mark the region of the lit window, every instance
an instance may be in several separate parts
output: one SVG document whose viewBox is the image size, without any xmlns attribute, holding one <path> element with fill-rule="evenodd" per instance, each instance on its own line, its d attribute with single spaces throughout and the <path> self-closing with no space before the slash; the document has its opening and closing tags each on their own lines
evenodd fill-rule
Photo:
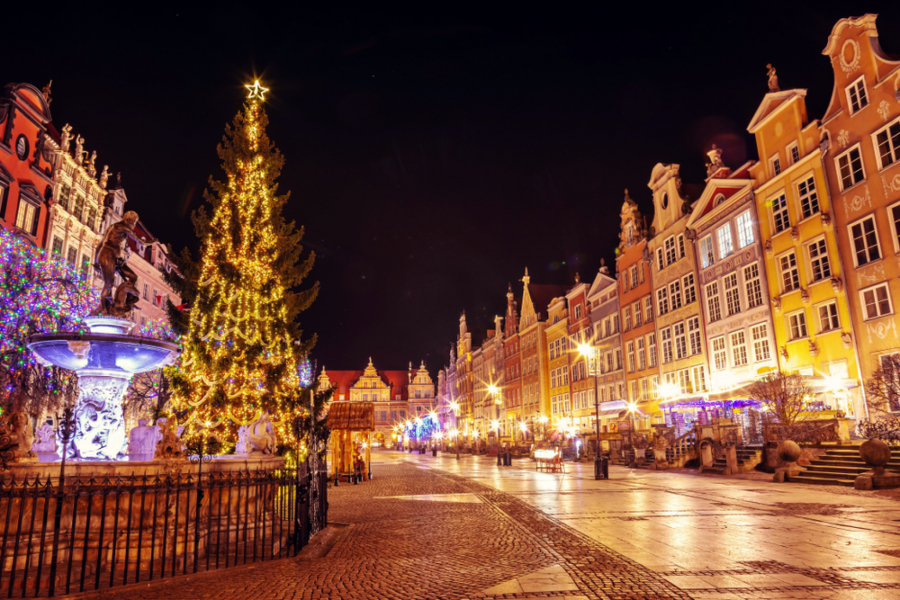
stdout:
<svg viewBox="0 0 900 600">
<path fill-rule="evenodd" d="M 727 359 L 725 337 L 718 337 L 711 341 L 713 349 L 713 358 L 714 356 L 713 365 L 715 370 L 720 371 L 726 369 L 727 365 L 726 363 Z"/>
<path fill-rule="evenodd" d="M 759 268 L 757 263 L 744 268 L 744 278 L 748 304 L 748 308 L 752 308 L 762 304 L 762 295 Z"/>
<path fill-rule="evenodd" d="M 709 321 L 713 322 L 721 319 L 721 310 L 718 289 L 718 282 L 714 282 L 706 286 L 707 304 Z"/>
<path fill-rule="evenodd" d="M 713 246 L 713 242 L 711 236 L 707 236 L 701 240 L 700 244 L 701 264 L 704 269 L 710 266 L 714 263 Z"/>
<path fill-rule="evenodd" d="M 875 141 L 881 169 L 883 169 L 892 164 L 900 160 L 900 118 L 883 129 L 875 133 Z"/>
<path fill-rule="evenodd" d="M 799 273 L 795 253 L 792 251 L 780 257 L 779 261 L 781 272 L 783 293 L 789 292 L 800 288 L 799 277 Z"/>
<path fill-rule="evenodd" d="M 814 176 L 809 176 L 808 178 L 800 182 L 798 186 L 802 214 L 803 218 L 807 218 L 814 214 L 818 213 L 820 209 L 815 185 Z"/>
<path fill-rule="evenodd" d="M 789 327 L 790 331 L 790 339 L 795 340 L 807 337 L 807 329 L 805 317 L 805 312 L 798 312 L 788 316 Z"/>
<path fill-rule="evenodd" d="M 849 86 L 846 89 L 851 114 L 854 114 L 869 104 L 866 87 L 865 86 L 864 77 L 861 77 Z"/>
<path fill-rule="evenodd" d="M 634 372 L 636 367 L 635 360 L 635 350 L 633 341 L 629 341 L 627 344 L 628 370 L 630 372 Z"/>
<path fill-rule="evenodd" d="M 864 179 L 864 172 L 859 147 L 857 145 L 835 159 L 841 179 L 841 185 L 843 191 L 855 185 Z"/>
<path fill-rule="evenodd" d="M 633 306 L 634 326 L 636 328 L 642 326 L 642 312 L 641 301 L 636 301 Z"/>
<path fill-rule="evenodd" d="M 773 217 L 775 233 L 779 233 L 789 228 L 790 227 L 790 223 L 787 206 L 786 196 L 782 194 L 771 201 L 771 206 Z"/>
<path fill-rule="evenodd" d="M 734 366 L 742 366 L 747 364 L 748 360 L 746 348 L 746 344 L 744 331 L 738 331 L 731 334 L 731 341 L 733 360 Z"/>
<path fill-rule="evenodd" d="M 692 367 L 693 382 L 695 387 L 695 391 L 699 392 L 706 391 L 705 367 L 703 365 Z"/>
<path fill-rule="evenodd" d="M 733 249 L 730 226 L 727 225 L 717 230 L 717 232 L 719 255 L 720 258 L 724 258 L 732 253 Z"/>
<path fill-rule="evenodd" d="M 679 387 L 682 393 L 689 393 L 693 392 L 690 377 L 690 370 L 688 369 L 678 370 L 679 383 Z"/>
<path fill-rule="evenodd" d="M 652 297 L 648 295 L 644 298 L 645 312 L 645 323 L 649 323 L 653 321 Z"/>
<path fill-rule="evenodd" d="M 875 227 L 875 221 L 873 216 L 869 216 L 862 220 L 857 222 L 850 226 L 850 232 L 854 247 L 854 253 L 856 265 L 861 266 L 880 259 L 881 255 Z"/>
<path fill-rule="evenodd" d="M 36 233 L 38 223 L 37 221 L 38 209 L 33 205 L 20 197 L 16 220 L 16 227 L 21 230 L 33 235 L 37 234 Z"/>
<path fill-rule="evenodd" d="M 623 308 L 624 318 L 624 329 L 626 332 L 631 330 L 632 326 L 631 315 L 631 306 L 627 306 Z"/>
<path fill-rule="evenodd" d="M 757 362 L 771 359 L 770 358 L 770 351 L 768 338 L 767 325 L 766 324 L 762 324 L 751 327 L 751 335 L 753 343 L 754 353 L 754 360 Z"/>
<path fill-rule="evenodd" d="M 724 277 L 724 286 L 726 297 L 726 308 L 729 316 L 736 314 L 740 312 L 740 299 L 737 274 L 732 272 Z"/>
<path fill-rule="evenodd" d="M 865 320 L 883 317 L 892 313 L 892 310 L 887 283 L 884 283 L 860 292 L 865 313 Z"/>
<path fill-rule="evenodd" d="M 656 336 L 654 332 L 648 335 L 648 342 L 649 364 L 651 368 L 657 366 L 658 359 L 657 352 Z"/>
<path fill-rule="evenodd" d="M 55 254 L 61 254 L 63 247 L 63 240 L 57 236 L 54 236 L 52 247 L 52 252 Z"/>
<path fill-rule="evenodd" d="M 646 366 L 645 339 L 642 337 L 637 339 L 637 354 L 638 370 L 645 371 Z"/>
<path fill-rule="evenodd" d="M 836 302 L 832 301 L 818 306 L 819 320 L 819 328 L 820 332 L 826 332 L 840 329 L 840 324 Z"/>
<path fill-rule="evenodd" d="M 738 216 L 736 220 L 736 226 L 738 234 L 739 248 L 743 248 L 754 242 L 754 235 L 750 212 L 748 211 Z"/>
<path fill-rule="evenodd" d="M 810 244 L 807 248 L 810 261 L 810 265 L 812 273 L 812 281 L 818 281 L 831 277 L 831 272 L 829 260 L 827 252 L 825 239 L 822 238 Z"/>
<path fill-rule="evenodd" d="M 637 273 L 637 265 L 632 265 L 631 270 L 631 287 L 632 289 L 636 288 L 638 284 Z"/>
</svg>

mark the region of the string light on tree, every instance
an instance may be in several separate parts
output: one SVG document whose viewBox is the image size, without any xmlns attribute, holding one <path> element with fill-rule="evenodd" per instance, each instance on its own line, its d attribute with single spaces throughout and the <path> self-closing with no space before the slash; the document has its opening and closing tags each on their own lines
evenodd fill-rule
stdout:
<svg viewBox="0 0 900 600">
<path fill-rule="evenodd" d="M 201 236 L 202 254 L 195 301 L 192 305 L 180 374 L 172 384 L 176 391 L 175 406 L 185 420 L 185 438 L 198 434 L 208 421 L 228 448 L 234 443 L 238 427 L 252 423 L 265 412 L 271 413 L 279 441 L 292 447 L 298 442 L 295 428 L 288 424 L 299 408 L 295 397 L 300 386 L 299 357 L 308 356 L 315 342 L 315 336 L 296 344 L 303 337 L 295 319 L 299 313 L 313 303 L 319 284 L 300 292 L 295 291 L 313 265 L 314 253 L 300 261 L 302 231 L 283 219 L 282 209 L 289 195 L 279 195 L 276 181 L 285 160 L 266 135 L 268 120 L 263 105 L 266 89 L 255 80 L 244 106 L 227 129 L 218 151 L 226 176 L 225 182 L 212 180 L 205 196 L 213 214 L 195 216 Z"/>
</svg>

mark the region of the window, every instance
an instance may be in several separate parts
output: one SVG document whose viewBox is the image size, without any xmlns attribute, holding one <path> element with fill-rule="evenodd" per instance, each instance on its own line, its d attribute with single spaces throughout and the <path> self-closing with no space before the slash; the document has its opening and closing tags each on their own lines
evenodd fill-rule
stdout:
<svg viewBox="0 0 900 600">
<path fill-rule="evenodd" d="M 759 269 L 758 262 L 744 268 L 744 278 L 746 290 L 746 294 L 748 303 L 748 309 L 753 308 L 762 304 L 762 295 Z"/>
<path fill-rule="evenodd" d="M 143 294 L 142 296 L 144 300 L 149 300 L 149 285 L 145 283 L 143 287 Z"/>
<path fill-rule="evenodd" d="M 687 348 L 685 330 L 685 326 L 683 322 L 677 323 L 673 326 L 675 341 L 675 353 L 677 359 L 684 359 L 687 355 Z"/>
<path fill-rule="evenodd" d="M 666 288 L 662 287 L 657 291 L 658 311 L 658 315 L 664 315 L 669 312 L 668 305 L 667 292 Z"/>
<path fill-rule="evenodd" d="M 826 247 L 825 239 L 822 238 L 810 244 L 807 248 L 808 251 L 813 281 L 819 281 L 831 277 L 830 265 Z"/>
<path fill-rule="evenodd" d="M 619 316 L 620 315 L 616 314 L 612 316 L 612 333 L 614 334 L 619 332 Z"/>
<path fill-rule="evenodd" d="M 786 197 L 783 193 L 781 195 L 773 199 L 771 202 L 775 233 L 779 233 L 789 228 L 790 224 L 787 206 Z"/>
<path fill-rule="evenodd" d="M 780 159 L 777 155 L 770 159 L 770 164 L 773 176 L 780 175 L 782 171 Z"/>
<path fill-rule="evenodd" d="M 706 286 L 707 304 L 709 321 L 713 322 L 721 319 L 721 311 L 718 290 L 718 282 L 714 282 Z"/>
<path fill-rule="evenodd" d="M 67 262 L 70 266 L 76 266 L 77 256 L 78 252 L 76 246 L 69 246 L 66 258 Z"/>
<path fill-rule="evenodd" d="M 807 330 L 805 316 L 805 312 L 798 312 L 788 316 L 788 320 L 791 340 L 795 340 L 807 337 Z"/>
<path fill-rule="evenodd" d="M 675 241 L 674 237 L 670 237 L 666 239 L 664 244 L 665 248 L 666 265 L 669 265 L 675 262 L 677 258 L 676 255 Z"/>
<path fill-rule="evenodd" d="M 580 319 L 582 315 L 582 309 L 581 304 L 579 304 L 575 306 L 574 314 L 576 320 Z"/>
<path fill-rule="evenodd" d="M 859 146 L 857 145 L 835 159 L 841 180 L 841 189 L 845 190 L 855 185 L 864 179 L 864 174 Z"/>
<path fill-rule="evenodd" d="M 864 77 L 860 77 L 856 81 L 846 88 L 848 102 L 851 114 L 854 114 L 869 104 L 865 84 Z"/>
<path fill-rule="evenodd" d="M 616 370 L 620 370 L 623 368 L 622 353 L 620 348 L 616 348 L 614 352 L 615 360 L 615 366 Z"/>
<path fill-rule="evenodd" d="M 54 236 L 52 246 L 52 252 L 55 254 L 61 254 L 63 247 L 63 240 L 56 236 Z"/>
<path fill-rule="evenodd" d="M 714 261 L 712 236 L 707 236 L 701 240 L 700 245 L 701 262 L 702 268 L 706 268 L 712 265 Z"/>
<path fill-rule="evenodd" d="M 798 184 L 798 189 L 800 200 L 802 215 L 804 219 L 809 217 L 819 212 L 820 210 L 814 178 L 812 175 Z"/>
<path fill-rule="evenodd" d="M 632 289 L 636 288 L 638 284 L 637 275 L 637 265 L 632 265 L 631 270 L 631 287 Z"/>
<path fill-rule="evenodd" d="M 657 366 L 658 360 L 657 349 L 656 336 L 655 332 L 648 335 L 648 342 L 649 364 L 651 368 Z"/>
<path fill-rule="evenodd" d="M 656 252 L 657 260 L 657 265 L 658 271 L 662 271 L 665 266 L 663 256 L 663 252 L 662 248 L 658 248 Z"/>
<path fill-rule="evenodd" d="M 788 148 L 788 159 L 790 166 L 800 161 L 799 147 L 797 142 L 793 142 Z"/>
<path fill-rule="evenodd" d="M 875 142 L 881 170 L 892 164 L 900 160 L 900 118 L 883 129 L 875 133 Z"/>
<path fill-rule="evenodd" d="M 655 375 L 649 378 L 650 382 L 650 398 L 655 400 L 659 398 L 659 377 Z"/>
<path fill-rule="evenodd" d="M 860 292 L 864 309 L 866 320 L 883 317 L 892 313 L 892 309 L 889 296 L 888 285 L 883 283 Z"/>
<path fill-rule="evenodd" d="M 624 317 L 624 331 L 630 331 L 632 327 L 631 314 L 631 307 L 627 306 L 623 309 Z"/>
<path fill-rule="evenodd" d="M 662 344 L 662 361 L 664 364 L 672 362 L 673 358 L 673 351 L 671 334 L 671 330 L 668 328 L 660 330 L 660 336 Z"/>
<path fill-rule="evenodd" d="M 644 298 L 645 318 L 645 323 L 652 323 L 653 319 L 652 297 L 648 295 Z"/>
<path fill-rule="evenodd" d="M 737 275 L 735 272 L 724 276 L 724 287 L 726 295 L 726 304 L 727 314 L 730 316 L 740 312 L 740 299 Z"/>
<path fill-rule="evenodd" d="M 799 279 L 799 275 L 795 253 L 791 251 L 781 256 L 779 261 L 781 272 L 783 293 L 789 292 L 800 288 Z"/>
<path fill-rule="evenodd" d="M 671 307 L 673 311 L 679 309 L 682 305 L 682 299 L 680 285 L 680 280 L 676 280 L 669 284 L 669 292 L 671 303 Z"/>
<path fill-rule="evenodd" d="M 695 391 L 706 391 L 705 369 L 703 365 L 692 367 L 693 383 L 694 381 Z"/>
<path fill-rule="evenodd" d="M 891 216 L 893 221 L 895 237 L 894 240 L 895 244 L 895 248 L 900 252 L 900 204 L 891 207 Z M 0 193 L 2 193 L 2 188 L 0 188 Z"/>
<path fill-rule="evenodd" d="M 731 234 L 731 230 L 729 225 L 726 225 L 717 230 L 717 234 L 719 254 L 720 259 L 732 254 L 733 248 Z"/>
<path fill-rule="evenodd" d="M 16 154 L 19 159 L 24 161 L 27 157 L 29 150 L 29 146 L 28 139 L 23 135 L 19 135 L 16 141 Z"/>
<path fill-rule="evenodd" d="M 724 370 L 727 366 L 727 359 L 725 337 L 718 337 L 711 340 L 713 349 L 713 365 L 715 370 L 719 371 Z"/>
<path fill-rule="evenodd" d="M 30 203 L 20 196 L 16 220 L 16 227 L 30 234 L 35 235 L 37 231 L 39 211 L 37 207 Z"/>
<path fill-rule="evenodd" d="M 881 255 L 875 225 L 875 221 L 873 216 L 869 216 L 855 223 L 850 226 L 850 236 L 853 242 L 855 261 L 857 266 L 861 266 L 880 259 Z"/>
<path fill-rule="evenodd" d="M 738 331 L 731 334 L 731 341 L 733 360 L 734 366 L 742 366 L 747 364 L 748 362 L 745 337 L 744 331 Z"/>
<path fill-rule="evenodd" d="M 635 359 L 635 355 L 634 342 L 630 340 L 627 344 L 628 368 L 628 372 L 634 372 L 636 366 Z"/>
<path fill-rule="evenodd" d="M 563 377 L 562 385 L 568 385 L 569 383 L 569 369 L 567 365 L 562 366 L 562 379 Z"/>
<path fill-rule="evenodd" d="M 551 371 L 551 388 L 555 388 L 560 386 L 558 386 L 558 382 L 557 373 L 558 369 L 554 369 L 552 370 Z"/>
<path fill-rule="evenodd" d="M 693 317 L 688 320 L 688 325 L 690 348 L 690 355 L 696 355 L 702 353 L 702 347 L 700 325 L 699 317 Z"/>
<path fill-rule="evenodd" d="M 71 211 L 74 217 L 80 221 L 82 220 L 83 216 L 84 209 L 84 205 L 85 197 L 79 194 L 80 195 L 76 195 L 74 209 Z"/>
<path fill-rule="evenodd" d="M 738 216 L 735 222 L 738 235 L 739 248 L 743 248 L 754 242 L 754 235 L 752 222 L 750 212 L 748 211 Z"/>
<path fill-rule="evenodd" d="M 819 331 L 824 332 L 836 330 L 840 329 L 840 323 L 838 315 L 837 306 L 836 302 L 832 301 L 818 306 L 819 320 Z"/>
<path fill-rule="evenodd" d="M 636 380 L 634 380 L 630 382 L 631 384 L 631 397 L 633 402 L 639 402 L 639 382 Z"/>
<path fill-rule="evenodd" d="M 678 370 L 679 388 L 682 394 L 687 393 L 693 392 L 690 376 L 690 369 L 684 369 L 679 371 Z"/>
<path fill-rule="evenodd" d="M 684 290 L 684 304 L 687 305 L 696 301 L 696 293 L 693 272 L 683 277 L 682 281 Z"/>
<path fill-rule="evenodd" d="M 770 359 L 770 351 L 768 339 L 767 326 L 766 324 L 761 324 L 756 326 L 751 327 L 751 335 L 754 351 L 754 360 L 758 362 Z"/>
<path fill-rule="evenodd" d="M 686 255 L 685 243 L 685 239 L 683 234 L 679 234 L 677 237 L 678 247 L 678 254 L 679 258 L 684 258 Z"/>
<path fill-rule="evenodd" d="M 636 301 L 633 306 L 634 324 L 635 328 L 642 326 L 642 312 L 641 301 Z"/>
<path fill-rule="evenodd" d="M 637 358 L 638 370 L 644 371 L 646 367 L 646 362 L 645 341 L 643 337 L 636 339 L 637 345 L 636 349 L 637 351 Z"/>
<path fill-rule="evenodd" d="M 638 266 L 638 283 L 643 284 L 645 280 L 644 269 L 644 264 L 643 262 L 639 262 L 637 266 Z"/>
</svg>

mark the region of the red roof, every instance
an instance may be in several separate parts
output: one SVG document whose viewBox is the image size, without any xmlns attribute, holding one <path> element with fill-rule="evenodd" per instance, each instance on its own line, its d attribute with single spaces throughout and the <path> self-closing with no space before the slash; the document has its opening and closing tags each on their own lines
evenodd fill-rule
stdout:
<svg viewBox="0 0 900 600">
<path fill-rule="evenodd" d="M 547 319 L 548 309 L 552 299 L 565 296 L 569 289 L 565 286 L 549 284 L 528 284 L 529 292 L 535 311 L 540 318 Z"/>
<path fill-rule="evenodd" d="M 390 388 L 389 400 L 395 401 L 398 394 L 403 402 L 408 400 L 408 390 L 409 372 L 405 370 L 377 370 L 377 374 Z M 349 400 L 351 386 L 357 382 L 364 375 L 364 370 L 344 371 L 334 371 L 326 369 L 326 373 L 332 385 L 336 385 L 335 395 L 338 400 L 343 393 L 345 400 Z"/>
</svg>

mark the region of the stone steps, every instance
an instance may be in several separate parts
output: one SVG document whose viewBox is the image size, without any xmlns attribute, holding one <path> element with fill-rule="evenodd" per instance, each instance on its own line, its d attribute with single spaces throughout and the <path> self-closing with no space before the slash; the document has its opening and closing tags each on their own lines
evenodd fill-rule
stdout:
<svg viewBox="0 0 900 600">
<path fill-rule="evenodd" d="M 859 456 L 859 450 L 857 446 L 851 447 L 828 448 L 824 454 L 817 458 L 810 461 L 810 465 L 806 466 L 806 470 L 799 474 L 786 476 L 785 481 L 818 485 L 834 485 L 848 487 L 853 487 L 855 478 L 860 474 L 870 469 Z M 893 460 L 888 464 L 888 468 L 900 468 L 900 460 Z"/>
</svg>

